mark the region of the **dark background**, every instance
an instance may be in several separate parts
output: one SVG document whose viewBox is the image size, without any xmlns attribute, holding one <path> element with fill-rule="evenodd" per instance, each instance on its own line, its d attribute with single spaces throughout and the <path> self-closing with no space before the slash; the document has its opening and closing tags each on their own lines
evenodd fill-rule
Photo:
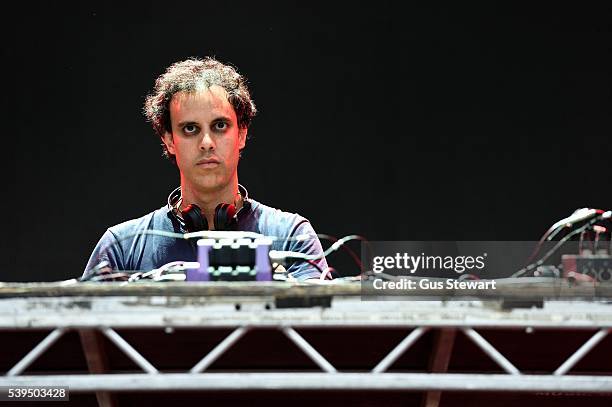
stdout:
<svg viewBox="0 0 612 407">
<path fill-rule="evenodd" d="M 550 224 L 582 206 L 609 209 L 612 196 L 610 177 L 610 10 L 581 3 L 555 7 L 507 5 L 414 7 L 390 1 L 343 3 L 329 2 L 268 5 L 260 2 L 181 2 L 135 5 L 125 2 L 119 4 L 61 5 L 26 3 L 3 19 L 4 111 L 5 196 L 0 281 L 51 281 L 79 276 L 93 247 L 107 227 L 158 208 L 178 182 L 178 172 L 162 158 L 159 143 L 140 111 L 156 77 L 171 63 L 192 56 L 212 55 L 235 66 L 248 77 L 259 114 L 252 126 L 239 171 L 240 180 L 256 200 L 307 216 L 318 232 L 340 236 L 356 232 L 374 240 L 536 240 Z M 329 259 L 344 275 L 357 272 L 341 253 Z"/>
</svg>

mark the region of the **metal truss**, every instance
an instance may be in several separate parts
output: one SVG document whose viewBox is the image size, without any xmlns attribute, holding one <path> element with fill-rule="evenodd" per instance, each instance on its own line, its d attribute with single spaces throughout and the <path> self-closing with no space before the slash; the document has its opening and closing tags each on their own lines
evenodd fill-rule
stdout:
<svg viewBox="0 0 612 407">
<path fill-rule="evenodd" d="M 0 299 L 0 330 L 52 329 L 47 336 L 0 378 L 0 386 L 68 386 L 72 392 L 97 392 L 100 405 L 114 405 L 100 401 L 111 392 L 144 391 L 211 390 L 389 390 L 426 391 L 427 406 L 437 406 L 441 391 L 495 391 L 612 393 L 612 372 L 597 376 L 570 374 L 572 368 L 612 331 L 612 304 L 590 302 L 550 302 L 540 308 L 503 310 L 494 302 L 388 301 L 363 301 L 358 297 L 335 297 L 329 307 L 276 308 L 271 297 L 217 297 L 141 296 L 14 298 Z M 550 374 L 524 374 L 477 331 L 484 328 L 507 329 L 558 329 L 591 330 L 596 332 Z M 233 328 L 231 332 L 187 371 L 180 373 L 162 373 L 115 330 L 126 328 L 152 328 Z M 368 372 L 340 371 L 297 331 L 313 328 L 343 329 L 357 327 L 375 330 L 383 328 L 414 328 Z M 254 330 L 273 327 L 281 332 L 318 366 L 321 372 L 302 372 L 290 371 L 268 372 L 236 371 L 219 373 L 208 369 L 246 335 Z M 31 375 L 23 374 L 29 366 L 67 332 L 73 330 L 79 331 L 91 374 Z M 463 334 L 503 370 L 504 374 L 446 373 L 456 334 Z M 388 371 L 430 329 L 437 333 L 429 371 L 409 373 Z M 141 369 L 142 373 L 107 373 L 99 359 L 95 335 L 106 337 Z"/>
<path fill-rule="evenodd" d="M 524 375 L 493 346 L 475 330 L 471 328 L 459 329 L 508 374 L 453 374 L 431 373 L 386 373 L 387 369 L 417 341 L 430 327 L 418 327 L 412 331 L 368 373 L 341 373 L 292 327 L 282 326 L 278 328 L 325 373 L 204 373 L 209 366 L 231 348 L 236 342 L 253 328 L 249 326 L 242 326 L 237 328 L 186 373 L 161 373 L 114 330 L 108 327 L 96 328 L 143 370 L 145 374 L 115 374 L 109 375 L 91 374 L 28 376 L 21 375 L 32 363 L 55 343 L 69 329 L 64 327 L 55 329 L 27 354 L 0 379 L 0 386 L 67 386 L 74 392 L 156 390 L 263 390 L 267 389 L 324 390 L 341 389 L 404 390 L 503 391 L 553 391 L 576 392 L 612 392 L 612 376 L 567 376 L 568 371 L 588 353 L 609 333 L 611 329 L 601 329 L 590 338 L 550 375 Z"/>
</svg>

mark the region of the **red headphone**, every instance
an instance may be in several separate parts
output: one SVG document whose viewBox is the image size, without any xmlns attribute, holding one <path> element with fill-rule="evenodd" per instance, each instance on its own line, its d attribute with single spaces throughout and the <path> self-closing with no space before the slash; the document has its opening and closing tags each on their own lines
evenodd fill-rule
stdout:
<svg viewBox="0 0 612 407">
<path fill-rule="evenodd" d="M 184 209 L 180 211 L 180 203 L 182 198 L 180 186 L 170 193 L 168 200 L 168 205 L 171 212 L 184 229 L 188 232 L 204 231 L 209 230 L 208 222 L 206 217 L 199 206 L 195 204 L 190 204 Z M 248 192 L 240 183 L 238 186 L 238 194 L 242 197 L 243 203 L 241 208 L 237 209 L 235 204 L 221 203 L 215 208 L 214 218 L 213 216 L 215 230 L 224 231 L 231 231 L 237 229 L 238 214 L 246 208 L 247 213 L 250 208 L 250 202 L 248 198 Z"/>
</svg>

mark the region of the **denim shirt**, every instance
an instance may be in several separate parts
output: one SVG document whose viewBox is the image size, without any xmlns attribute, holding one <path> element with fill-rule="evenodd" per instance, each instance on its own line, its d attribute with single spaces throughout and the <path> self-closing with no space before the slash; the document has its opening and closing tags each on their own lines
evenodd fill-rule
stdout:
<svg viewBox="0 0 612 407">
<path fill-rule="evenodd" d="M 180 233 L 184 232 L 168 205 L 164 206 L 142 217 L 130 220 L 107 229 L 94 249 L 85 269 L 84 275 L 103 261 L 107 261 L 113 270 L 151 270 L 173 261 L 197 261 L 196 241 L 142 233 L 147 230 L 153 230 Z M 321 255 L 323 251 L 321 244 L 308 220 L 297 214 L 282 211 L 262 204 L 249 198 L 250 206 L 241 211 L 237 220 L 237 230 L 255 232 L 263 235 L 276 237 L 272 244 L 271 250 L 280 250 L 293 251 L 311 255 Z M 299 281 L 319 277 L 321 272 L 306 262 L 297 262 L 287 268 L 287 273 Z M 328 267 L 325 257 L 315 261 L 323 271 Z M 309 234 L 308 239 L 302 240 L 291 239 L 304 234 Z"/>
</svg>

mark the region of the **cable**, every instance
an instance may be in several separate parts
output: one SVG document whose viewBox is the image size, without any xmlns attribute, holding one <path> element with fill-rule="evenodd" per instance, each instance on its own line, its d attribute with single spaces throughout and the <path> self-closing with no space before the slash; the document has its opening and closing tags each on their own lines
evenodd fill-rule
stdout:
<svg viewBox="0 0 612 407">
<path fill-rule="evenodd" d="M 342 245 L 342 247 L 352 258 L 354 262 L 355 262 L 359 269 L 360 274 L 363 270 L 362 262 L 361 261 L 355 252 L 347 245 Z M 329 240 L 335 243 L 339 240 L 337 237 L 331 235 L 323 234 L 317 234 L 317 236 L 321 239 Z"/>
<path fill-rule="evenodd" d="M 151 279 L 155 281 L 159 280 L 164 274 L 169 273 L 177 273 L 183 272 L 190 269 L 197 269 L 201 265 L 197 262 L 174 261 L 165 264 L 157 268 L 147 272 L 139 272 L 132 274 L 128 280 L 128 282 L 133 282 L 144 279 Z"/>
<path fill-rule="evenodd" d="M 542 244 L 546 241 L 551 241 L 563 228 L 568 227 L 578 222 L 586 220 L 593 216 L 603 215 L 604 211 L 599 209 L 580 208 L 569 216 L 554 223 L 544 234 L 540 239 L 526 263 L 530 264 L 534 259 L 541 249 Z"/>
<path fill-rule="evenodd" d="M 287 251 L 281 251 L 271 250 L 269 253 L 271 260 L 277 260 L 282 261 L 288 259 L 313 260 L 318 260 L 323 258 L 336 251 L 343 245 L 347 242 L 353 240 L 359 240 L 368 242 L 366 238 L 359 235 L 349 235 L 340 239 L 332 244 L 329 248 L 319 255 L 309 255 L 297 252 Z"/>
<path fill-rule="evenodd" d="M 369 242 L 365 237 L 358 235 L 349 235 L 342 238 L 338 239 L 330 235 L 322 234 L 316 234 L 317 237 L 328 240 L 334 240 L 334 243 L 320 255 L 308 255 L 298 252 L 270 250 L 270 259 L 274 262 L 275 258 L 274 254 L 280 256 L 277 260 L 293 259 L 305 261 L 321 259 L 336 251 L 341 247 L 347 250 L 362 272 L 362 264 L 357 255 L 348 246 L 344 246 L 347 241 L 356 240 L 364 241 L 368 246 L 370 253 L 372 252 Z M 104 253 L 121 242 L 131 238 L 143 235 L 152 235 L 177 239 L 188 240 L 199 237 L 206 237 L 211 231 L 192 232 L 183 234 L 179 233 L 153 229 L 143 230 L 123 236 L 118 240 L 115 236 L 114 242 L 108 244 L 99 250 L 98 253 Z M 313 235 L 309 234 L 304 234 L 289 238 L 282 238 L 275 236 L 265 236 L 252 232 L 242 232 L 253 239 L 263 237 L 273 240 L 304 240 Z M 104 260 L 92 269 L 86 271 L 79 281 L 97 281 L 92 279 L 103 267 L 110 266 L 108 261 Z M 323 270 L 317 265 L 313 264 L 319 272 L 323 274 Z"/>
<path fill-rule="evenodd" d="M 286 239 L 290 241 L 293 240 L 301 241 L 315 236 L 322 240 L 327 240 L 336 243 L 340 239 L 332 235 L 319 233 L 314 234 L 303 234 L 293 237 Z M 351 247 L 342 243 L 341 245 L 342 249 L 346 251 L 351 257 L 357 266 L 359 270 L 360 275 L 363 271 L 363 266 L 361 261 L 359 257 Z M 352 235 L 358 238 L 353 240 L 360 240 L 364 242 L 368 248 L 368 253 L 371 257 L 372 250 L 370 242 L 364 237 L 357 235 Z"/>
<path fill-rule="evenodd" d="M 466 274 L 468 273 L 460 275 L 457 279 L 457 281 L 470 280 L 479 280 L 482 279 L 478 276 L 474 274 Z"/>
<path fill-rule="evenodd" d="M 122 242 L 131 238 L 143 235 L 151 235 L 177 239 L 184 240 L 188 240 L 200 237 L 200 238 L 204 238 L 212 232 L 223 233 L 220 231 L 202 231 L 185 233 L 171 232 L 154 229 L 148 229 L 125 235 L 118 239 L 113 235 L 115 241 L 107 244 L 98 251 L 98 253 L 103 253 L 107 251 L 111 248 L 117 246 Z M 263 237 L 273 240 L 271 241 L 286 240 L 290 241 L 295 240 L 304 240 L 313 235 L 309 234 L 303 234 L 295 237 L 281 238 L 277 236 L 265 236 L 254 232 L 246 231 L 242 231 L 243 236 L 249 237 L 253 239 Z"/>
<path fill-rule="evenodd" d="M 401 276 L 395 276 L 387 273 L 379 272 L 381 273 L 376 273 L 371 270 L 370 270 L 363 272 L 363 276 L 362 281 L 367 281 L 371 278 L 369 277 L 375 278 L 379 278 L 388 281 L 399 281 L 401 280 Z"/>
<path fill-rule="evenodd" d="M 116 273 L 105 274 L 101 274 L 93 277 L 86 281 L 92 281 L 90 282 L 99 281 L 106 281 L 104 280 L 116 281 L 116 279 L 122 279 L 128 280 L 130 276 L 130 273 L 122 272 L 114 272 Z"/>
<path fill-rule="evenodd" d="M 605 218 L 609 218 L 612 212 L 608 211 L 598 215 L 580 228 L 576 229 L 567 235 L 563 238 L 550 250 L 539 260 L 535 263 L 533 263 L 518 271 L 511 276 L 511 278 L 518 277 L 528 272 L 532 271 L 536 268 L 541 265 L 551 256 L 566 242 L 572 237 L 583 232 L 585 230 L 591 227 L 598 221 Z"/>
<path fill-rule="evenodd" d="M 328 275 L 330 280 L 331 280 L 335 279 L 334 278 L 333 274 L 337 271 L 332 267 L 328 266 L 321 275 L 319 279 L 322 280 L 326 280 L 327 278 Z"/>
<path fill-rule="evenodd" d="M 162 266 L 142 274 L 141 278 L 149 278 L 156 279 L 160 277 L 165 273 L 170 272 L 179 272 L 184 271 L 190 269 L 195 269 L 199 268 L 199 262 L 173 261 L 162 265 Z"/>
<path fill-rule="evenodd" d="M 107 260 L 103 260 L 91 269 L 85 271 L 83 275 L 77 280 L 80 282 L 88 281 L 106 267 L 108 267 L 111 271 L 110 264 Z"/>
</svg>

